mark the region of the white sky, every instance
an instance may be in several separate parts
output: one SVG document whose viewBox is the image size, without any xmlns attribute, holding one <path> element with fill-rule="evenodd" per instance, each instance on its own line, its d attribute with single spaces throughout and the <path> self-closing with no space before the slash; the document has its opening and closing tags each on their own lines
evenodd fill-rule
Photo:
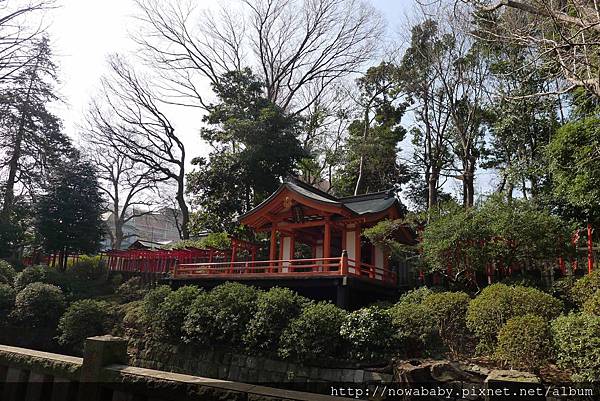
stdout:
<svg viewBox="0 0 600 401">
<path fill-rule="evenodd" d="M 97 93 L 100 78 L 106 70 L 106 55 L 116 52 L 125 53 L 135 51 L 135 45 L 128 36 L 135 30 L 136 22 L 133 16 L 136 10 L 133 0 L 58 0 L 59 7 L 51 12 L 46 19 L 50 24 L 49 30 L 53 47 L 59 66 L 60 85 L 58 90 L 66 103 L 58 106 L 57 112 L 63 120 L 66 133 L 77 141 L 78 135 L 78 126 L 81 122 L 90 99 Z M 200 140 L 198 133 L 201 117 L 200 112 L 194 108 L 184 110 L 171 110 L 170 116 L 185 145 L 188 161 L 197 156 L 208 153 L 207 145 Z M 393 36 L 414 6 L 411 0 L 371 0 L 372 4 L 383 13 L 388 21 L 388 30 Z M 491 172 L 480 171 L 477 182 L 478 190 L 487 191 L 490 187 Z M 231 0 L 199 0 L 200 7 L 209 7 Z"/>
</svg>

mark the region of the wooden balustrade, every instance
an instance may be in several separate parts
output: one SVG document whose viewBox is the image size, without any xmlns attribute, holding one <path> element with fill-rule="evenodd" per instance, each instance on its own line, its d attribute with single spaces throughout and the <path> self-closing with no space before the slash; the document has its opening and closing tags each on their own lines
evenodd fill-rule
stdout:
<svg viewBox="0 0 600 401">
<path fill-rule="evenodd" d="M 221 277 L 235 279 L 236 275 L 250 278 L 300 277 L 305 276 L 317 277 L 336 276 L 343 275 L 388 284 L 395 285 L 397 281 L 396 274 L 388 269 L 364 263 L 358 264 L 354 259 L 350 259 L 345 254 L 340 257 L 330 258 L 287 259 L 273 260 L 248 261 L 228 262 L 198 263 L 178 264 L 172 272 L 173 278 L 182 279 L 189 279 L 207 277 Z"/>
</svg>

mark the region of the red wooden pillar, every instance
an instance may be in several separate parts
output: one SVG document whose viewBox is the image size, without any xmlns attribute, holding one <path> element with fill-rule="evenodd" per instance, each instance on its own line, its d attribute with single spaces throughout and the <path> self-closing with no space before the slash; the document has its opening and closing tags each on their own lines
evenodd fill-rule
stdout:
<svg viewBox="0 0 600 401">
<path fill-rule="evenodd" d="M 588 273 L 591 273 L 593 269 L 593 237 L 592 239 L 593 230 L 592 226 L 589 222 L 587 225 L 587 237 L 588 259 Z"/>
<path fill-rule="evenodd" d="M 329 220 L 329 218 L 326 219 L 324 226 L 324 230 L 323 251 L 323 257 L 326 259 L 330 258 L 331 254 L 331 224 Z M 325 261 L 325 264 L 329 263 L 329 261 Z"/>
<path fill-rule="evenodd" d="M 270 265 L 270 271 L 272 272 L 274 265 L 274 261 L 276 257 L 276 228 L 274 223 L 273 222 L 271 229 L 270 245 L 269 260 L 271 261 L 269 267 Z"/>
<path fill-rule="evenodd" d="M 237 245 L 236 241 L 232 241 L 231 260 L 229 272 L 233 274 L 235 261 L 236 259 Z"/>
<path fill-rule="evenodd" d="M 361 227 L 360 223 L 356 223 L 355 228 L 355 271 L 358 276 L 361 276 Z"/>
</svg>

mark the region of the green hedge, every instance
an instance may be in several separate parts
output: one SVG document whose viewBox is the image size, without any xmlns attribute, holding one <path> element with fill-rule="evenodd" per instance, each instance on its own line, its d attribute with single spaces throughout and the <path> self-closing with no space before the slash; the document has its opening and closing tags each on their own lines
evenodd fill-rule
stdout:
<svg viewBox="0 0 600 401">
<path fill-rule="evenodd" d="M 368 307 L 349 313 L 345 321 L 340 328 L 340 333 L 342 337 L 348 344 L 350 357 L 354 359 L 363 360 L 375 359 L 387 354 L 392 348 L 395 331 L 392 322 L 392 318 L 389 312 L 378 307 Z"/>
<path fill-rule="evenodd" d="M 468 294 L 461 292 L 442 292 L 431 294 L 424 298 L 422 305 L 428 312 L 437 329 L 438 335 L 442 342 L 451 352 L 456 353 L 464 351 L 469 339 L 470 333 L 466 323 L 466 318 L 467 312 L 471 299 Z"/>
<path fill-rule="evenodd" d="M 77 301 L 70 305 L 60 319 L 58 326 L 58 335 L 57 339 L 60 344 L 68 347 L 80 354 L 83 352 L 83 348 L 84 340 L 88 337 L 106 334 L 109 330 L 109 324 L 111 316 L 111 306 L 106 302 L 89 299 Z"/>
<path fill-rule="evenodd" d="M 45 267 L 40 265 L 35 266 L 30 266 L 26 268 L 15 276 L 14 283 L 15 290 L 18 292 L 25 288 L 29 284 L 36 282 L 46 282 L 47 278 L 47 271 Z"/>
<path fill-rule="evenodd" d="M 600 288 L 600 269 L 596 269 L 590 273 L 585 275 L 576 281 L 574 285 L 570 288 L 570 296 L 574 303 L 580 306 L 584 304 L 586 300 L 593 296 Z"/>
<path fill-rule="evenodd" d="M 16 274 L 17 274 L 14 268 L 7 262 L 3 260 L 0 260 L 0 284 L 4 284 L 13 285 Z"/>
<path fill-rule="evenodd" d="M 592 381 L 596 382 L 600 380 L 600 317 L 584 313 L 569 313 L 571 314 L 561 316 L 552 322 L 551 327 L 557 361 L 559 367 L 572 370 L 574 372 L 573 379 L 579 381 Z"/>
<path fill-rule="evenodd" d="M 15 306 L 12 315 L 19 323 L 26 327 L 35 328 L 41 327 L 50 328 L 55 327 L 65 308 L 65 298 L 61 289 L 53 285 L 37 282 L 35 282 L 28 285 L 16 295 Z"/>
<path fill-rule="evenodd" d="M 199 295 L 192 304 L 184 322 L 183 329 L 186 340 L 193 343 L 202 344 L 220 344 L 240 347 L 249 321 L 256 311 L 256 304 L 258 292 L 255 288 L 238 283 L 226 283 L 216 287 L 210 291 Z"/>
<path fill-rule="evenodd" d="M 304 306 L 308 305 L 310 301 L 290 289 L 274 287 L 268 291 L 259 293 L 256 302 L 256 310 L 248 324 L 246 332 L 243 337 L 244 343 L 249 350 L 271 350 L 276 351 L 279 346 L 279 340 L 282 332 L 290 322 L 300 314 Z"/>
<path fill-rule="evenodd" d="M 483 289 L 481 293 L 469 303 L 467 314 L 467 326 L 475 335 L 479 341 L 477 352 L 481 354 L 490 354 L 494 351 L 498 333 L 507 320 L 513 317 L 529 314 L 535 314 L 550 320 L 558 316 L 563 308 L 562 302 L 548 294 L 534 288 L 518 286 L 510 287 L 504 284 L 493 284 Z"/>
<path fill-rule="evenodd" d="M 340 330 L 345 321 L 347 313 L 343 310 L 330 303 L 320 302 L 306 305 L 298 317 L 292 320 L 281 335 L 278 353 L 281 357 L 302 360 L 312 360 L 335 357 L 339 357 L 343 351 L 343 341 Z"/>
<path fill-rule="evenodd" d="M 156 333 L 163 339 L 169 342 L 176 343 L 182 340 L 183 334 L 182 327 L 193 302 L 199 297 L 202 291 L 194 286 L 185 286 L 167 294 L 159 305 L 153 321 L 153 327 Z"/>
<path fill-rule="evenodd" d="M 438 348 L 434 345 L 437 339 L 437 332 L 435 322 L 432 318 L 429 310 L 420 303 L 413 304 L 406 302 L 399 302 L 388 310 L 390 316 L 394 331 L 392 348 L 403 355 L 411 357 L 420 356 L 428 353 L 434 348 Z"/>
<path fill-rule="evenodd" d="M 141 300 L 145 295 L 146 291 L 146 287 L 142 281 L 141 277 L 133 277 L 123 283 L 117 288 L 116 293 L 121 299 L 125 303 L 132 302 L 137 300 Z"/>
<path fill-rule="evenodd" d="M 6 284 L 0 283 L 0 325 L 4 324 L 8 321 L 8 317 L 14 306 L 16 293 L 14 289 L 10 285 Z"/>
<path fill-rule="evenodd" d="M 548 322 L 542 317 L 531 314 L 514 317 L 508 320 L 498 333 L 498 343 L 494 355 L 495 359 L 507 364 L 512 369 L 523 369 L 536 371 L 543 366 L 550 360 L 552 353 L 552 342 Z"/>
</svg>

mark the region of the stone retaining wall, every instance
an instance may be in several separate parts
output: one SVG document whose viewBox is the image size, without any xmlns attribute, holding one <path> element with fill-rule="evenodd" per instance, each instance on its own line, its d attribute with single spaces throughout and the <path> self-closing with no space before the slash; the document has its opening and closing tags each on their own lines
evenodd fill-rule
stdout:
<svg viewBox="0 0 600 401">
<path fill-rule="evenodd" d="M 146 340 L 129 340 L 129 352 L 130 364 L 145 368 L 164 370 L 218 379 L 244 382 L 249 383 L 271 383 L 292 382 L 303 383 L 317 381 L 358 383 L 373 382 L 388 382 L 392 381 L 392 375 L 364 369 L 311 367 L 295 363 L 255 356 L 232 353 L 217 350 L 199 349 L 186 345 L 173 345 L 158 343 Z"/>
</svg>

